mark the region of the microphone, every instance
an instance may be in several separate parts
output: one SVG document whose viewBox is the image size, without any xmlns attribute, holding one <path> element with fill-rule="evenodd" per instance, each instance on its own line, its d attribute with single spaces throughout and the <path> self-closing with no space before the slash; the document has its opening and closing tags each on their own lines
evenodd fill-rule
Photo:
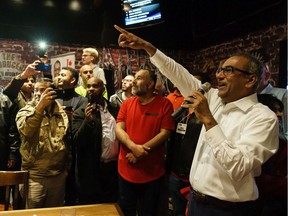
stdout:
<svg viewBox="0 0 288 216">
<path fill-rule="evenodd" d="M 172 113 L 171 116 L 176 122 L 181 115 L 182 117 L 182 115 L 186 110 L 186 108 L 180 107 Z M 209 82 L 205 82 L 207 83 L 202 84 L 200 88 L 196 90 L 202 93 L 203 95 L 204 93 L 209 91 L 211 87 L 211 84 Z M 186 101 L 185 100 L 183 104 L 189 104 L 192 102 Z"/>
</svg>

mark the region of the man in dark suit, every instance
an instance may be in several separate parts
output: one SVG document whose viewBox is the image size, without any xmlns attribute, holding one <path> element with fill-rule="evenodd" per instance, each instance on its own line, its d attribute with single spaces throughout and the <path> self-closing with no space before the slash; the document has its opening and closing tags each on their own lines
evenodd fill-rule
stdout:
<svg viewBox="0 0 288 216">
<path fill-rule="evenodd" d="M 76 110 L 73 114 L 73 122 L 72 126 L 73 136 L 76 146 L 76 175 L 77 189 L 79 193 L 79 204 L 106 203 L 117 202 L 118 182 L 117 161 L 119 145 L 115 135 L 116 121 L 116 111 L 112 105 L 102 96 L 105 89 L 103 81 L 97 77 L 93 77 L 88 80 L 87 87 L 87 94 L 89 98 L 89 103 Z"/>
</svg>

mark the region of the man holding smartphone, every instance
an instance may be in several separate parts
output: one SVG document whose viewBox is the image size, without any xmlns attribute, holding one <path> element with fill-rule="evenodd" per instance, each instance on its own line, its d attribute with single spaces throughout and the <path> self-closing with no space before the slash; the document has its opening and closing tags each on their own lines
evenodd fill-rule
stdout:
<svg viewBox="0 0 288 216">
<path fill-rule="evenodd" d="M 84 104 L 81 108 L 77 109 L 73 114 L 73 125 L 72 123 L 73 136 L 76 146 L 77 161 L 76 162 L 76 174 L 77 190 L 79 194 L 79 204 L 106 203 L 117 202 L 118 183 L 117 160 L 119 145 L 115 135 L 116 119 L 116 111 L 103 96 L 104 88 L 103 80 L 93 77 L 88 80 L 87 87 L 87 92 L 89 99 L 89 103 Z"/>
<path fill-rule="evenodd" d="M 52 81 L 48 78 L 44 78 L 35 83 L 35 96 L 34 101 L 26 105 L 24 108 L 20 109 L 16 117 L 17 128 L 18 128 L 20 134 L 21 142 L 20 152 L 22 157 L 22 170 L 29 170 L 29 194 L 26 208 L 37 208 L 62 206 L 64 204 L 65 184 L 67 173 L 68 158 L 69 148 L 66 142 L 65 142 L 69 125 L 68 117 L 60 104 L 55 100 L 56 96 L 55 92 L 50 86 Z"/>
</svg>

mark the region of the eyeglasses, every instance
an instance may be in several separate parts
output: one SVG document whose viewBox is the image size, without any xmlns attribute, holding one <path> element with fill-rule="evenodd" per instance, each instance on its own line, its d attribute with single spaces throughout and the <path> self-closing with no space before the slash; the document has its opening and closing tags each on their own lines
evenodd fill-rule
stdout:
<svg viewBox="0 0 288 216">
<path fill-rule="evenodd" d="M 88 54 L 83 54 L 82 57 L 83 57 L 92 56 Z"/>
<path fill-rule="evenodd" d="M 122 83 L 125 82 L 134 82 L 132 80 L 126 79 L 122 79 Z"/>
<path fill-rule="evenodd" d="M 222 70 L 225 76 L 227 75 L 230 75 L 234 73 L 236 72 L 234 71 L 238 71 L 248 75 L 252 75 L 253 73 L 243 70 L 236 68 L 232 66 L 227 66 L 223 68 L 221 67 L 216 71 L 216 75 L 218 75 Z"/>
<path fill-rule="evenodd" d="M 92 73 L 93 73 L 93 70 L 89 70 L 87 71 L 83 71 L 83 74 Z"/>
</svg>

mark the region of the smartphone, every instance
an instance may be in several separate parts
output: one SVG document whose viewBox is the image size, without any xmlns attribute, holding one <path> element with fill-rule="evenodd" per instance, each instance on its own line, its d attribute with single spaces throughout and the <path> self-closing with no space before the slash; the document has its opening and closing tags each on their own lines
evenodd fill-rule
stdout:
<svg viewBox="0 0 288 216">
<path fill-rule="evenodd" d="M 56 99 L 59 98 L 63 98 L 64 94 L 64 91 L 59 89 L 58 90 L 56 86 L 53 82 L 50 86 L 52 89 L 53 87 L 53 89 L 56 93 L 57 95 Z"/>
<path fill-rule="evenodd" d="M 63 98 L 64 96 L 64 91 L 63 90 L 55 89 L 53 90 L 55 91 L 57 95 L 56 99 L 59 98 Z"/>
<path fill-rule="evenodd" d="M 73 106 L 65 106 L 64 109 L 65 111 L 72 112 L 73 110 Z"/>
<path fill-rule="evenodd" d="M 88 101 L 92 106 L 93 112 L 96 112 L 97 110 L 97 101 L 95 96 L 88 95 Z"/>
<path fill-rule="evenodd" d="M 92 104 L 95 103 L 96 103 L 97 99 L 98 98 L 92 95 L 88 95 L 88 102 Z"/>
<path fill-rule="evenodd" d="M 51 65 L 50 64 L 46 64 L 42 62 L 41 62 L 37 64 L 35 68 L 36 68 L 36 70 L 44 72 L 50 72 L 51 70 Z"/>
</svg>

